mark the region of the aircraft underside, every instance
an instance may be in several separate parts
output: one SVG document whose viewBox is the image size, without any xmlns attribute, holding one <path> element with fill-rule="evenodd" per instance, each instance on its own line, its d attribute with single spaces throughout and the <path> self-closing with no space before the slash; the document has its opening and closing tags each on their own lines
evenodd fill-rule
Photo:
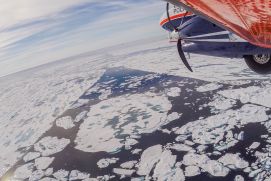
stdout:
<svg viewBox="0 0 271 181">
<path fill-rule="evenodd" d="M 192 72 L 192 68 L 188 62 L 184 53 L 193 53 L 206 55 L 213 56 L 231 58 L 244 58 L 249 68 L 258 73 L 263 74 L 267 74 L 271 73 L 271 49 L 266 46 L 265 47 L 253 44 L 245 39 L 234 33 L 223 26 L 203 17 L 195 14 L 185 7 L 181 6 L 183 4 L 178 4 L 171 9 L 168 2 L 167 7 L 167 11 L 161 19 L 160 24 L 165 30 L 169 31 L 169 36 L 171 41 L 176 41 L 179 53 L 182 60 L 186 67 Z"/>
</svg>

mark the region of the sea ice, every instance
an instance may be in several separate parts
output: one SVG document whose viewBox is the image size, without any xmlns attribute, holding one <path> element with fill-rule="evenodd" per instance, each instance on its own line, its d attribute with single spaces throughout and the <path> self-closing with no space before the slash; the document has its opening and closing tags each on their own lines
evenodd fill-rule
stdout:
<svg viewBox="0 0 271 181">
<path fill-rule="evenodd" d="M 259 106 L 249 104 L 245 104 L 241 109 L 237 110 L 229 110 L 213 116 L 208 117 L 208 118 L 188 123 L 175 131 L 176 134 L 185 135 L 192 135 L 192 140 L 196 143 L 205 145 L 206 144 L 216 144 L 220 142 L 224 137 L 224 133 L 231 130 L 236 126 L 243 126 L 249 123 L 263 122 L 269 119 L 266 113 L 266 108 Z M 236 144 L 237 140 L 232 139 L 228 144 Z M 231 145 L 222 146 L 226 148 Z"/>
<path fill-rule="evenodd" d="M 50 177 L 45 177 L 39 180 L 40 181 L 61 181 Z M 62 181 L 64 181 L 63 179 Z"/>
<path fill-rule="evenodd" d="M 194 149 L 190 146 L 183 144 L 174 144 L 167 147 L 170 149 L 172 149 L 177 151 L 181 151 L 188 152 Z"/>
<path fill-rule="evenodd" d="M 138 154 L 143 150 L 141 149 L 135 149 L 130 152 L 133 154 Z"/>
<path fill-rule="evenodd" d="M 181 91 L 182 90 L 178 87 L 173 87 L 171 88 L 170 88 L 167 90 L 166 91 L 167 96 L 172 97 L 178 97 L 180 95 Z"/>
<path fill-rule="evenodd" d="M 69 181 L 76 180 L 81 180 L 89 178 L 90 174 L 78 171 L 79 170 L 72 170 L 70 173 L 69 177 Z"/>
<path fill-rule="evenodd" d="M 49 176 L 53 174 L 53 168 L 51 166 L 49 169 L 48 167 L 44 173 L 46 176 Z"/>
<path fill-rule="evenodd" d="M 59 139 L 56 137 L 44 137 L 37 143 L 35 143 L 34 147 L 35 151 L 41 152 L 42 156 L 49 156 L 53 154 L 57 153 L 63 150 L 70 142 L 70 140 L 68 139 L 63 138 Z"/>
<path fill-rule="evenodd" d="M 149 175 L 151 171 L 154 166 L 159 160 L 162 154 L 162 146 L 160 145 L 156 145 L 151 147 L 150 147 L 143 151 L 139 164 L 137 174 L 140 175 Z"/>
<path fill-rule="evenodd" d="M 44 175 L 44 171 L 40 170 L 35 170 L 32 174 L 29 179 L 29 181 L 37 181 L 41 179 L 45 174 Z"/>
<path fill-rule="evenodd" d="M 68 179 L 69 171 L 67 171 L 62 169 L 60 170 L 59 170 L 52 175 L 58 180 L 61 181 L 67 181 Z"/>
<path fill-rule="evenodd" d="M 120 167 L 127 169 L 132 169 L 135 165 L 137 162 L 138 161 L 127 161 L 129 162 L 125 162 L 120 165 Z"/>
<path fill-rule="evenodd" d="M 67 116 L 59 118 L 56 120 L 56 125 L 59 127 L 61 127 L 65 129 L 70 129 L 74 127 L 75 126 L 71 117 L 70 116 Z"/>
<path fill-rule="evenodd" d="M 210 174 L 216 177 L 222 177 L 226 176 L 229 172 L 230 170 L 219 162 L 215 160 L 211 160 L 208 156 L 204 155 L 201 155 L 193 153 L 189 153 L 185 155 L 183 159 L 183 164 L 189 166 L 197 166 L 199 167 Z"/>
<path fill-rule="evenodd" d="M 53 161 L 54 159 L 54 157 L 41 157 L 36 159 L 35 160 L 35 165 L 38 170 L 43 170 L 48 168 Z"/>
<path fill-rule="evenodd" d="M 173 153 L 169 150 L 164 150 L 162 154 L 161 153 L 160 158 L 158 157 L 160 159 L 158 163 L 156 165 L 154 170 L 153 177 L 154 178 L 158 180 L 167 180 L 168 175 L 170 175 L 174 166 L 176 162 L 177 156 L 172 154 Z"/>
<path fill-rule="evenodd" d="M 228 99 L 221 96 L 216 96 L 218 97 L 215 97 L 213 101 L 208 104 L 210 106 L 211 106 L 217 110 L 221 111 L 229 109 L 233 107 L 236 103 L 236 101 L 232 99 Z"/>
<path fill-rule="evenodd" d="M 185 176 L 187 177 L 191 177 L 199 175 L 201 172 L 199 167 L 197 166 L 192 166 L 194 165 L 190 166 L 187 166 L 185 169 Z"/>
<path fill-rule="evenodd" d="M 249 150 L 253 150 L 257 149 L 260 145 L 260 143 L 258 142 L 253 142 L 251 146 L 250 145 Z"/>
<path fill-rule="evenodd" d="M 96 82 L 101 76 L 104 73 L 106 65 L 99 61 L 87 61 L 78 56 L 75 61 L 67 61 L 53 64 L 55 65 L 48 65 L 12 75 L 9 78 L 1 79 L 0 84 L 0 99 L 2 104 L 0 105 L 1 129 L 0 128 L 1 136 L 0 145 L 4 145 L 1 147 L 0 160 L 0 177 L 19 160 L 21 160 L 24 155 L 22 152 L 16 151 L 20 149 L 29 149 L 33 144 L 37 142 L 42 135 L 50 128 L 57 117 L 58 117 L 74 103 L 85 91 L 88 88 Z M 90 67 L 95 67 L 95 70 L 90 71 Z M 91 59 L 94 57 L 90 55 Z"/>
<path fill-rule="evenodd" d="M 86 111 L 82 111 L 84 112 L 79 113 L 74 120 L 75 123 L 79 122 L 84 119 L 87 115 L 88 112 Z"/>
<path fill-rule="evenodd" d="M 135 146 L 138 142 L 138 141 L 132 138 L 128 138 L 126 139 L 124 144 L 126 149 L 131 149 L 134 144 Z"/>
<path fill-rule="evenodd" d="M 222 86 L 223 88 L 223 85 L 215 83 L 211 83 L 204 85 L 197 88 L 197 91 L 200 92 L 204 92 L 213 91 L 221 88 Z"/>
<path fill-rule="evenodd" d="M 100 151 L 111 152 L 115 152 L 121 149 L 124 145 L 125 139 L 131 135 L 145 133 L 151 133 L 157 130 L 162 126 L 168 123 L 171 120 L 167 120 L 167 112 L 172 106 L 167 97 L 163 96 L 148 97 L 147 95 L 141 94 L 130 95 L 122 96 L 105 100 L 93 106 L 88 114 L 88 116 L 81 125 L 76 137 L 75 141 L 77 149 L 87 152 L 96 152 Z M 128 135 L 125 137 L 122 135 Z"/>
<path fill-rule="evenodd" d="M 228 98 L 240 100 L 243 103 L 248 103 L 248 102 L 268 107 L 271 107 L 271 85 L 266 85 L 265 87 L 261 87 L 251 86 L 250 87 L 237 89 L 220 91 L 219 94 L 220 94 Z"/>
<path fill-rule="evenodd" d="M 241 158 L 240 155 L 241 154 L 236 154 L 228 153 L 226 154 L 217 160 L 220 162 L 225 166 L 226 166 L 232 169 L 244 169 L 249 166 L 249 163 Z"/>
<path fill-rule="evenodd" d="M 116 158 L 106 158 L 99 160 L 97 163 L 98 167 L 101 168 L 105 168 L 109 166 L 110 164 L 114 164 L 120 159 Z"/>
<path fill-rule="evenodd" d="M 121 175 L 126 176 L 130 176 L 136 171 L 132 169 L 132 170 L 120 168 L 114 168 L 113 171 L 114 173 L 123 176 Z"/>
<path fill-rule="evenodd" d="M 32 175 L 34 168 L 34 164 L 32 163 L 28 163 L 19 167 L 15 170 L 13 178 L 14 177 L 16 179 L 21 179 L 23 180 L 28 178 Z"/>
<path fill-rule="evenodd" d="M 235 181 L 245 181 L 243 177 L 244 176 L 238 175 L 237 175 L 234 180 Z"/>
<path fill-rule="evenodd" d="M 38 152 L 28 152 L 23 158 L 24 161 L 27 162 L 28 162 L 37 158 L 40 157 L 41 154 Z"/>
</svg>

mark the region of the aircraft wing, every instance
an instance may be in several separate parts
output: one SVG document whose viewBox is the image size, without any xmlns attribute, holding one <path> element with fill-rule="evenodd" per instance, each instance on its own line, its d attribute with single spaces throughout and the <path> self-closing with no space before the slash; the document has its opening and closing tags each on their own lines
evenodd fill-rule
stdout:
<svg viewBox="0 0 271 181">
<path fill-rule="evenodd" d="M 267 48 L 271 48 L 271 0 L 165 0 L 177 6 L 181 6 L 190 11 L 232 32 L 238 35 L 244 39 L 255 45 Z"/>
</svg>

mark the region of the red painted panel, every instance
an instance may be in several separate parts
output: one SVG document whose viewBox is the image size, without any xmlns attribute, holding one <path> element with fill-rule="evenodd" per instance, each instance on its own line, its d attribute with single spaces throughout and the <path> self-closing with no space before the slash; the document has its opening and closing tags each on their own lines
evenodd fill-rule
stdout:
<svg viewBox="0 0 271 181">
<path fill-rule="evenodd" d="M 226 27 L 251 43 L 259 46 L 271 48 L 271 0 L 177 0 L 180 2 L 185 4 L 189 6 L 193 9 L 201 13 L 205 16 Z"/>
</svg>

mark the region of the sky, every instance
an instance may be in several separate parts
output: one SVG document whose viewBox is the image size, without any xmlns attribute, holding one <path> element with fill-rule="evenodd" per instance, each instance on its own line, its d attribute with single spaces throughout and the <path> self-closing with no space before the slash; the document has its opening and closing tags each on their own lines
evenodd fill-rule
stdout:
<svg viewBox="0 0 271 181">
<path fill-rule="evenodd" d="M 165 9 L 165 3 L 161 0 L 13 0 L 11 1 L 1 0 L 0 13 L 0 49 L 0 77 L 26 69 L 78 54 L 105 47 L 152 37 L 165 35 L 159 24 L 159 20 Z"/>
</svg>

